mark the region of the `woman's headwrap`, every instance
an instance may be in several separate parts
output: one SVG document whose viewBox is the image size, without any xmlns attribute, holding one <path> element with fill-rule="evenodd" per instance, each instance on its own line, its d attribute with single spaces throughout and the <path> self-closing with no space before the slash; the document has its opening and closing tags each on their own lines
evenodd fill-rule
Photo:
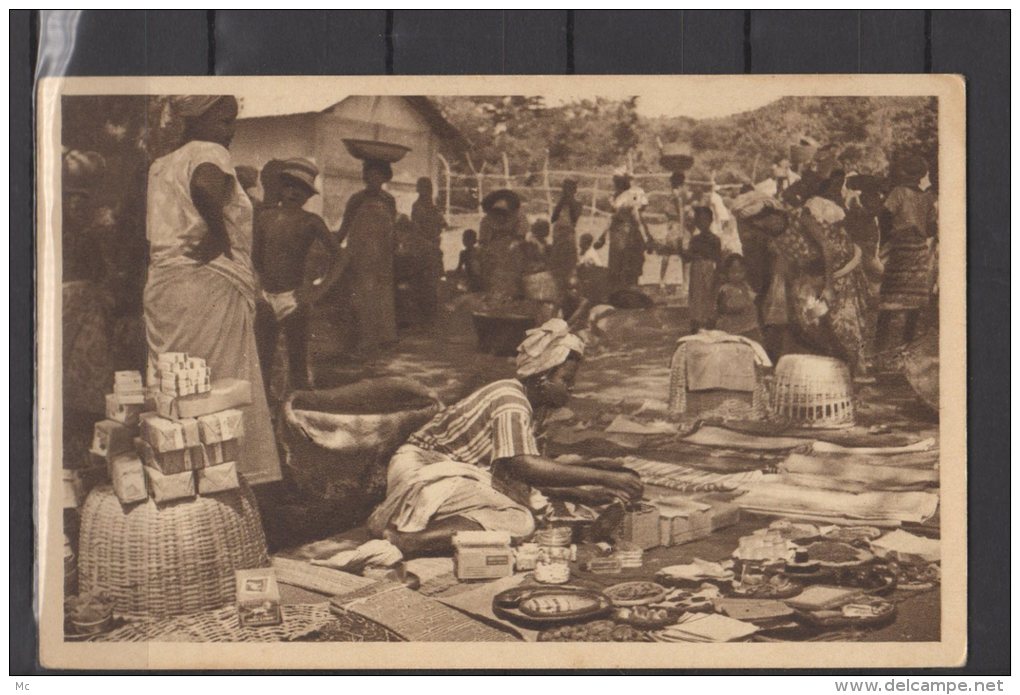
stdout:
<svg viewBox="0 0 1020 695">
<path fill-rule="evenodd" d="M 228 98 L 227 95 L 185 95 L 183 96 L 174 96 L 170 98 L 171 105 L 178 115 L 184 118 L 195 118 L 204 114 L 222 99 Z"/>
<path fill-rule="evenodd" d="M 565 362 L 572 351 L 583 355 L 584 343 L 581 338 L 570 332 L 568 325 L 563 319 L 556 318 L 546 321 L 542 326 L 527 331 L 525 340 L 519 345 L 516 361 L 516 377 L 525 378 L 546 372 L 559 366 Z"/>
<path fill-rule="evenodd" d="M 782 204 L 775 198 L 759 191 L 754 190 L 739 195 L 733 201 L 730 208 L 731 212 L 739 219 L 746 220 L 754 217 L 767 209 L 782 209 Z"/>
</svg>

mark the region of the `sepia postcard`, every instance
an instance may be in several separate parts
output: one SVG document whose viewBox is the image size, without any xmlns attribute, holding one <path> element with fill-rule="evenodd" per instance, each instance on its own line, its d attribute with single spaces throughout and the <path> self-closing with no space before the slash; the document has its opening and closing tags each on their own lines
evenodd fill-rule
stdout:
<svg viewBox="0 0 1020 695">
<path fill-rule="evenodd" d="M 965 663 L 967 646 L 965 86 L 954 75 L 660 76 L 46 78 L 37 87 L 37 612 L 42 666 L 78 669 L 603 669 L 949 667 Z"/>
</svg>

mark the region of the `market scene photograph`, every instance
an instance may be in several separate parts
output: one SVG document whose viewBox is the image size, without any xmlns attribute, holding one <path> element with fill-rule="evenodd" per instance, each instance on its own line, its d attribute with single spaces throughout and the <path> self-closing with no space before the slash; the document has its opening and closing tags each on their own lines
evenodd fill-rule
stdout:
<svg viewBox="0 0 1020 695">
<path fill-rule="evenodd" d="M 196 94 L 64 94 L 59 101 L 59 206 L 61 430 L 55 493 L 63 510 L 63 641 L 68 642 L 568 642 L 677 643 L 938 642 L 943 638 L 939 388 L 939 97 L 920 96 L 811 96 L 731 91 L 680 98 L 651 94 L 378 95 L 294 87 L 281 78 L 278 89 Z"/>
</svg>

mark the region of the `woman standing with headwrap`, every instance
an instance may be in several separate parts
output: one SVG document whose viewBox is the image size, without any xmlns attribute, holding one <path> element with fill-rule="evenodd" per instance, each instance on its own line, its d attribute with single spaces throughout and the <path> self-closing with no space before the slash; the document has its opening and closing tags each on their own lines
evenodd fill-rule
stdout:
<svg viewBox="0 0 1020 695">
<path fill-rule="evenodd" d="M 396 321 L 394 267 L 395 227 L 397 215 L 395 199 L 381 187 L 393 177 L 391 165 L 386 160 L 363 160 L 363 177 L 366 187 L 348 199 L 339 233 L 341 240 L 346 242 L 349 264 L 341 281 L 341 294 L 352 315 L 356 339 L 354 349 L 363 356 L 382 345 L 394 342 L 397 338 Z"/>
<path fill-rule="evenodd" d="M 172 98 L 172 106 L 184 120 L 184 145 L 154 162 L 149 170 L 146 231 L 150 246 L 150 267 L 144 294 L 144 309 L 150 364 L 163 352 L 185 352 L 206 359 L 214 379 L 237 378 L 251 382 L 252 405 L 244 408 L 245 430 L 238 466 L 249 483 L 263 483 L 280 479 L 280 466 L 256 350 L 254 320 L 257 284 L 251 258 L 253 232 L 251 202 L 236 179 L 227 147 L 233 136 L 238 104 L 233 96 L 200 95 Z"/>
</svg>

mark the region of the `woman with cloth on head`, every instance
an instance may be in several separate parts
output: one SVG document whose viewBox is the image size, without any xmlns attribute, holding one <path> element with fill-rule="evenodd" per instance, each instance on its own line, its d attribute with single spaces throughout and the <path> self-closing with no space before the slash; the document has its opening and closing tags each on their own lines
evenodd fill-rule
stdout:
<svg viewBox="0 0 1020 695">
<path fill-rule="evenodd" d="M 500 189 L 489 194 L 481 201 L 485 215 L 481 221 L 479 229 L 483 286 L 491 301 L 498 303 L 514 300 L 523 296 L 522 278 L 524 273 L 525 259 L 524 245 L 530 226 L 527 218 L 521 207 L 521 198 L 515 193 L 507 189 Z"/>
<path fill-rule="evenodd" d="M 588 502 L 633 501 L 641 499 L 642 485 L 639 476 L 623 469 L 609 470 L 583 465 L 564 465 L 541 456 L 535 433 L 547 412 L 566 405 L 585 346 L 562 319 L 552 319 L 530 332 L 518 349 L 516 378 L 491 383 L 442 411 L 409 438 L 389 462 L 386 498 L 369 519 L 368 526 L 378 536 L 384 536 L 407 557 L 451 550 L 453 534 L 468 530 L 503 531 L 518 539 L 529 536 L 535 529 L 535 518 L 549 503 L 537 487 Z"/>
<path fill-rule="evenodd" d="M 635 288 L 643 271 L 646 248 L 653 243 L 640 211 L 648 205 L 648 199 L 644 191 L 639 187 L 632 185 L 632 178 L 625 169 L 619 168 L 613 175 L 614 196 L 613 203 L 614 210 L 609 227 L 594 244 L 594 248 L 599 249 L 606 243 L 607 237 L 609 242 L 609 282 L 610 294 L 618 290 Z"/>
<path fill-rule="evenodd" d="M 880 309 L 876 340 L 880 348 L 889 347 L 891 318 L 897 313 L 905 314 L 903 339 L 896 344 L 914 340 L 920 311 L 930 303 L 933 286 L 935 248 L 937 228 L 937 197 L 931 190 L 923 190 L 920 183 L 928 174 L 927 163 L 919 156 L 909 156 L 893 166 L 894 186 L 885 200 L 883 213 L 879 219 L 882 231 L 883 249 L 887 255 L 880 295 Z"/>
<path fill-rule="evenodd" d="M 365 356 L 379 346 L 394 342 L 397 338 L 396 327 L 394 266 L 395 228 L 397 213 L 395 199 L 381 187 L 392 178 L 392 168 L 388 162 L 377 160 L 363 160 L 363 178 L 367 188 L 351 196 L 347 203 L 339 233 L 341 240 L 346 240 L 346 250 L 349 260 L 344 276 L 340 281 L 341 295 L 351 314 L 356 337 L 356 351 Z"/>
<path fill-rule="evenodd" d="M 280 465 L 258 360 L 254 326 L 258 286 L 251 258 L 253 239 L 252 204 L 236 179 L 227 147 L 232 139 L 239 105 L 233 96 L 204 95 L 173 97 L 171 105 L 184 120 L 184 145 L 154 162 L 149 170 L 146 231 L 150 246 L 150 267 L 143 300 L 150 365 L 164 352 L 184 352 L 206 359 L 214 379 L 233 378 L 250 381 L 252 405 L 243 408 L 245 433 L 237 466 L 248 482 L 254 484 L 280 480 Z"/>
</svg>

